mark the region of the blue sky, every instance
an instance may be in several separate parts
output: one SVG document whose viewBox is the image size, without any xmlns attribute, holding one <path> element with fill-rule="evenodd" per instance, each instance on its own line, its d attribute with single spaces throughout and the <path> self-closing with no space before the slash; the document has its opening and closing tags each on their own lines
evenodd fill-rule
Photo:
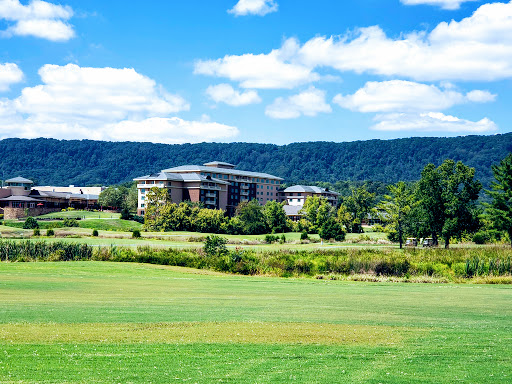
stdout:
<svg viewBox="0 0 512 384">
<path fill-rule="evenodd" d="M 510 133 L 509 112 L 512 103 L 512 2 L 468 0 L 186 0 L 121 1 L 79 0 L 45 1 L 0 0 L 0 137 L 83 139 L 177 143 L 210 141 L 223 142 L 241 141 L 282 144 L 301 141 L 346 141 L 424 136 Z"/>
</svg>

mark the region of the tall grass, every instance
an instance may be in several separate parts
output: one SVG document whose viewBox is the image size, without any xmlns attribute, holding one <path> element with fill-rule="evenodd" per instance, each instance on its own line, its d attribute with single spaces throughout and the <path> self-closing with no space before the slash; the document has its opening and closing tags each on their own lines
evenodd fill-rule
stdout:
<svg viewBox="0 0 512 384">
<path fill-rule="evenodd" d="M 118 262 L 134 262 L 178 266 L 249 275 L 304 276 L 327 275 L 364 275 L 396 277 L 426 276 L 451 280 L 490 276 L 512 276 L 512 252 L 509 248 L 501 247 L 458 249 L 401 250 L 353 249 L 319 250 L 294 250 L 257 252 L 240 248 L 211 256 L 200 249 L 181 250 L 152 248 L 148 246 L 140 246 L 135 249 L 114 246 L 108 247 L 94 247 L 84 244 L 75 244 L 63 242 L 0 241 L 0 260 L 13 262 L 36 261 L 96 260 Z"/>
</svg>

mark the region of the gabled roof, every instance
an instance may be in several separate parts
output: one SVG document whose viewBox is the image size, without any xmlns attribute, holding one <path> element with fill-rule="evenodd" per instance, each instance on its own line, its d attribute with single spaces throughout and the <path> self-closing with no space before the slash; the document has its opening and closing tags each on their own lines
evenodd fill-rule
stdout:
<svg viewBox="0 0 512 384">
<path fill-rule="evenodd" d="M 16 177 L 5 181 L 5 183 L 18 183 L 31 184 L 35 183 L 33 181 L 22 177 Z"/>
</svg>

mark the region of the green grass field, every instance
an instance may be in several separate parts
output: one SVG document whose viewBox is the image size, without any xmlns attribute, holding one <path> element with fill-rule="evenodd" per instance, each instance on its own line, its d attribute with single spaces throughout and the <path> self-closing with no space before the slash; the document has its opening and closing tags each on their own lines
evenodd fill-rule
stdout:
<svg viewBox="0 0 512 384">
<path fill-rule="evenodd" d="M 199 383 L 455 383 L 511 383 L 512 374 L 512 288 L 507 286 L 354 283 L 337 281 L 234 276 L 208 272 L 150 265 L 91 262 L 63 262 L 59 263 L 1 263 L 0 271 L 0 383 L 165 383 L 176 382 Z"/>
</svg>

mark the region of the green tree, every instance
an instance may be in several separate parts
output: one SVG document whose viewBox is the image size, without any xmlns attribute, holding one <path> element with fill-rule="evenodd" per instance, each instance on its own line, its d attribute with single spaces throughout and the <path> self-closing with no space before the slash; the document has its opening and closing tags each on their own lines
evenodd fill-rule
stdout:
<svg viewBox="0 0 512 384">
<path fill-rule="evenodd" d="M 321 239 L 326 240 L 333 239 L 337 241 L 343 241 L 345 238 L 345 232 L 340 224 L 336 220 L 332 215 L 326 219 L 323 223 L 319 231 L 319 235 Z"/>
<path fill-rule="evenodd" d="M 366 185 L 364 185 L 352 190 L 351 196 L 344 199 L 343 205 L 345 205 L 347 211 L 351 216 L 353 221 L 349 232 L 356 233 L 363 233 L 362 223 L 370 212 L 374 205 L 375 193 L 370 193 L 367 189 Z"/>
<path fill-rule="evenodd" d="M 222 232 L 222 228 L 226 225 L 227 221 L 228 221 L 223 210 L 200 209 L 196 217 L 195 216 L 194 227 L 195 231 L 206 233 L 218 233 Z"/>
<path fill-rule="evenodd" d="M 435 244 L 437 244 L 439 235 L 445 240 L 445 247 L 449 248 L 449 242 L 452 237 L 460 238 L 464 232 L 472 232 L 478 228 L 478 214 L 475 204 L 482 186 L 479 181 L 474 179 L 475 170 L 465 165 L 460 161 L 456 163 L 452 160 L 446 160 L 437 168 L 432 164 L 428 164 L 422 172 L 417 191 L 417 198 L 419 202 L 419 207 L 417 218 L 420 222 L 420 232 L 431 234 Z"/>
<path fill-rule="evenodd" d="M 107 188 L 100 193 L 98 200 L 98 202 L 101 206 L 115 208 L 121 208 L 124 206 L 125 188 L 123 187 L 112 187 Z"/>
<path fill-rule="evenodd" d="M 267 232 L 268 230 L 263 212 L 263 208 L 256 199 L 254 199 L 248 202 L 243 202 L 239 204 L 236 210 L 236 216 L 242 223 L 243 230 L 244 234 L 262 234 Z"/>
<path fill-rule="evenodd" d="M 263 209 L 263 212 L 267 226 L 272 232 L 280 233 L 288 231 L 287 221 L 287 217 L 282 204 L 272 200 L 266 203 Z"/>
<path fill-rule="evenodd" d="M 398 182 L 396 185 L 388 185 L 389 195 L 384 195 L 384 200 L 376 207 L 384 213 L 381 216 L 383 220 L 397 230 L 400 249 L 403 245 L 404 235 L 404 230 L 410 219 L 410 215 L 415 205 L 414 192 L 403 182 Z"/>
<path fill-rule="evenodd" d="M 493 165 L 492 168 L 495 180 L 491 184 L 491 189 L 485 192 L 492 198 L 492 202 L 486 206 L 486 212 L 490 219 L 494 228 L 500 230 L 507 231 L 512 247 L 512 153 L 508 153 L 510 154 L 502 160 L 499 165 Z"/>
<path fill-rule="evenodd" d="M 172 211 L 176 209 L 176 204 L 173 204 L 168 190 L 165 188 L 152 187 L 146 194 L 146 198 L 145 202 L 146 206 L 144 218 L 144 228 L 152 230 L 159 230 L 163 231 L 173 229 L 168 221 L 169 221 L 169 216 Z"/>
<path fill-rule="evenodd" d="M 305 202 L 303 207 L 300 212 L 304 215 L 304 219 L 310 224 L 306 226 L 310 233 L 316 233 L 328 219 L 332 217 L 335 213 L 334 209 L 325 198 L 317 196 L 308 196 Z"/>
</svg>

